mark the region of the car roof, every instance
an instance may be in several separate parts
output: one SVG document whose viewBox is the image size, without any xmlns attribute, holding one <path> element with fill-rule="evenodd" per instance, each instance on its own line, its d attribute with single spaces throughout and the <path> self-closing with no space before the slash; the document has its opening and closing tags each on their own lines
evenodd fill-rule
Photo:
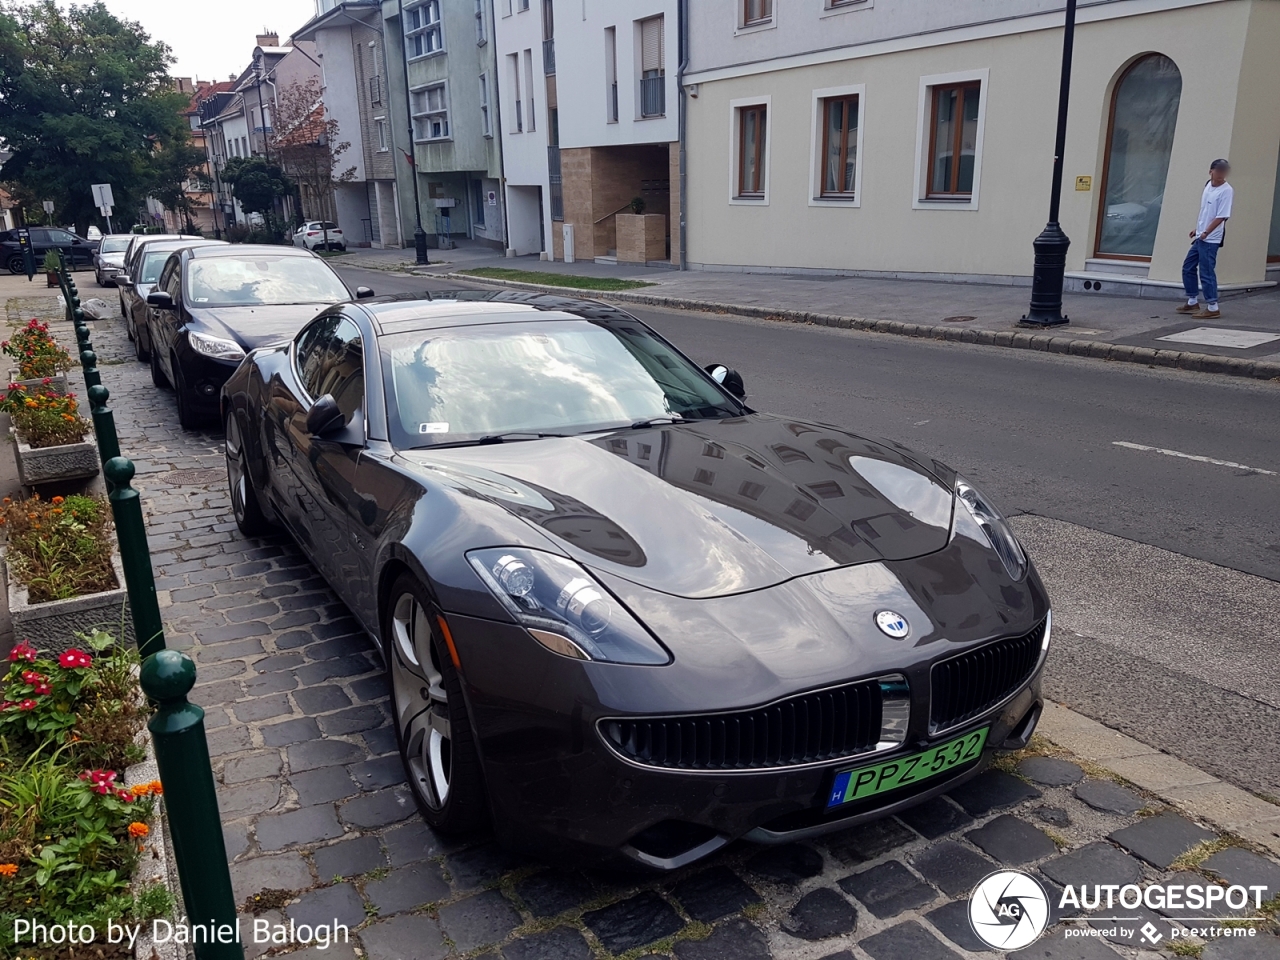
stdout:
<svg viewBox="0 0 1280 960">
<path fill-rule="evenodd" d="M 410 332 L 482 324 L 531 321 L 537 319 L 615 319 L 630 318 L 621 310 L 595 300 L 506 290 L 498 291 L 454 290 L 425 294 L 410 293 L 384 296 L 360 302 L 360 306 L 367 311 L 379 336 Z"/>
<path fill-rule="evenodd" d="M 144 246 L 147 253 L 173 251 L 190 247 L 210 245 L 227 245 L 225 241 L 206 239 L 163 239 L 156 242 L 149 242 L 139 245 L 140 249 Z"/>
<path fill-rule="evenodd" d="M 192 248 L 192 255 L 203 258 L 221 256 L 242 257 L 270 255 L 275 256 L 318 258 L 309 251 L 293 246 L 262 244 L 222 244 Z"/>
</svg>

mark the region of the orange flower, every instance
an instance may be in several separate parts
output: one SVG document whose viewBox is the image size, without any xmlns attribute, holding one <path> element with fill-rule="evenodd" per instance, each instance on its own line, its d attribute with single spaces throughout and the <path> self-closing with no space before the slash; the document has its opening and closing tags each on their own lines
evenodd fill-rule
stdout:
<svg viewBox="0 0 1280 960">
<path fill-rule="evenodd" d="M 154 780 L 147 785 L 151 794 L 157 796 L 163 795 L 164 791 L 162 783 L 158 780 Z"/>
<path fill-rule="evenodd" d="M 151 788 L 150 782 L 134 786 L 131 790 L 135 798 L 139 798 L 144 797 L 150 794 Z"/>
<path fill-rule="evenodd" d="M 18 866 L 13 863 L 4 863 L 0 865 L 0 875 L 9 878 L 13 877 L 18 871 Z"/>
<path fill-rule="evenodd" d="M 64 498 L 61 496 L 54 496 L 51 502 L 56 505 L 62 504 L 64 502 Z"/>
<path fill-rule="evenodd" d="M 128 827 L 128 832 L 131 837 L 136 838 L 146 837 L 149 833 L 149 829 L 147 825 L 139 822 L 133 822 Z"/>
</svg>

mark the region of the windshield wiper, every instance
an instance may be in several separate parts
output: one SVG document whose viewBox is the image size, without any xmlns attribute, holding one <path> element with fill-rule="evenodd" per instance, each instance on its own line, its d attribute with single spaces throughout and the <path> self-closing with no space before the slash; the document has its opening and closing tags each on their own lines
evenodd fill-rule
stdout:
<svg viewBox="0 0 1280 960">
<path fill-rule="evenodd" d="M 674 416 L 662 416 L 635 421 L 630 425 L 631 429 L 644 429 L 661 423 L 680 424 L 686 424 L 696 422 L 695 420 Z"/>
<path fill-rule="evenodd" d="M 484 436 L 474 442 L 480 445 L 501 443 L 511 440 L 523 439 L 528 440 L 548 438 L 561 438 L 569 436 L 563 433 L 550 433 L 523 431 L 512 431 L 504 433 Z"/>
</svg>

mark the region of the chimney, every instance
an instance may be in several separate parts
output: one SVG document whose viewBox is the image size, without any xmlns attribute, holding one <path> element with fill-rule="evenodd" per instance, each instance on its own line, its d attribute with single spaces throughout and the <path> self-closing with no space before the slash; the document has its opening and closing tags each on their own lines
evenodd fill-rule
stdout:
<svg viewBox="0 0 1280 960">
<path fill-rule="evenodd" d="M 256 45 L 262 47 L 279 47 L 279 35 L 264 28 L 264 31 L 256 37 Z"/>
</svg>

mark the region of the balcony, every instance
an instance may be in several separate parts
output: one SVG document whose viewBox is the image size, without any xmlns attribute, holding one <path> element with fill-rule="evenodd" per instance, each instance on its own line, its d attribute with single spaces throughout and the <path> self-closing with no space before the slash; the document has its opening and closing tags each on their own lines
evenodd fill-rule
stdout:
<svg viewBox="0 0 1280 960">
<path fill-rule="evenodd" d="M 641 118 L 659 117 L 665 115 L 665 76 L 658 76 L 641 78 Z"/>
<path fill-rule="evenodd" d="M 555 44 L 554 38 L 549 38 L 542 41 L 543 60 L 544 68 L 544 74 L 548 76 L 555 75 L 556 71 Z"/>
</svg>

